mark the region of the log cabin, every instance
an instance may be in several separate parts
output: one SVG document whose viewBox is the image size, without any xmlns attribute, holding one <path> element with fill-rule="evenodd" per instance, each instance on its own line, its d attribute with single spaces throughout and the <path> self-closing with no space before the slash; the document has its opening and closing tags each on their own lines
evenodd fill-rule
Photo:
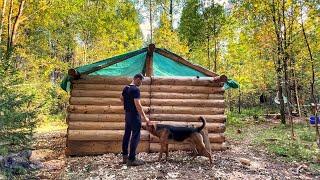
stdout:
<svg viewBox="0 0 320 180">
<path fill-rule="evenodd" d="M 207 121 L 207 128 L 212 150 L 220 151 L 226 149 L 224 132 L 226 119 L 225 111 L 224 92 L 225 90 L 224 85 L 227 81 L 227 77 L 223 75 L 219 75 L 198 65 L 191 63 L 180 56 L 165 49 L 157 48 L 152 43 L 147 47 L 142 49 L 117 56 L 91 64 L 68 70 L 68 76 L 66 76 L 60 86 L 65 90 L 70 91 L 70 96 L 66 119 L 68 126 L 67 132 L 66 155 L 92 155 L 108 153 L 121 153 L 122 138 L 124 131 L 124 111 L 119 98 L 123 87 L 131 82 L 133 76 L 137 73 L 143 73 L 145 76 L 141 89 L 141 101 L 145 111 L 150 120 L 164 124 L 197 126 L 201 124 L 198 119 L 200 115 L 204 116 Z M 157 152 L 161 149 L 157 138 L 152 136 L 147 131 L 141 130 L 141 141 L 138 147 L 138 152 Z M 187 150 L 191 148 L 188 144 L 181 143 L 168 145 L 171 151 L 178 150 Z"/>
</svg>

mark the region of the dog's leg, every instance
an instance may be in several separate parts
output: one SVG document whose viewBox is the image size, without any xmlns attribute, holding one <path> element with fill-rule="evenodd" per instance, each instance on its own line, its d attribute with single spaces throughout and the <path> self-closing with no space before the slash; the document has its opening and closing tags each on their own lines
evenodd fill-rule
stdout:
<svg viewBox="0 0 320 180">
<path fill-rule="evenodd" d="M 166 145 L 162 142 L 160 142 L 161 147 L 159 156 L 158 161 L 161 161 L 163 152 L 164 152 L 165 146 Z"/>
<path fill-rule="evenodd" d="M 194 161 L 195 158 L 198 154 L 197 148 L 196 147 L 194 143 L 195 142 L 190 141 L 189 142 L 191 146 L 192 151 L 191 156 L 192 156 Z"/>
<path fill-rule="evenodd" d="M 207 128 L 205 128 L 201 131 L 200 132 L 201 136 L 202 134 L 204 145 L 205 143 L 205 148 L 207 149 L 210 154 L 211 154 L 211 146 L 210 141 L 208 136 L 208 132 Z"/>
<path fill-rule="evenodd" d="M 203 152 L 204 156 L 208 157 L 211 165 L 212 163 L 212 159 L 211 155 L 205 147 L 203 144 L 202 149 L 203 147 Z"/>
<path fill-rule="evenodd" d="M 168 141 L 166 144 L 166 161 L 168 161 Z"/>
<path fill-rule="evenodd" d="M 160 139 L 160 143 L 161 147 L 159 156 L 158 160 L 160 161 L 162 158 L 162 154 L 164 153 L 168 139 L 168 132 L 165 132 L 165 131 L 161 134 Z"/>
<path fill-rule="evenodd" d="M 201 134 L 197 133 L 192 136 L 192 140 L 196 146 L 198 151 L 200 154 L 209 158 L 210 164 L 212 164 L 212 159 L 211 155 L 206 148 L 204 142 L 203 144 L 203 139 Z"/>
</svg>

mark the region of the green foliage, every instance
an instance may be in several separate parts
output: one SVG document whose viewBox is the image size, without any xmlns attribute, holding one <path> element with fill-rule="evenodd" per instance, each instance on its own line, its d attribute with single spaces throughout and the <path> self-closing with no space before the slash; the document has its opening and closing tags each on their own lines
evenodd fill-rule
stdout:
<svg viewBox="0 0 320 180">
<path fill-rule="evenodd" d="M 32 93 L 26 91 L 20 86 L 21 80 L 20 74 L 11 67 L 4 66 L 1 61 L 0 66 L 0 144 L 0 152 L 4 154 L 10 151 L 20 150 L 24 148 L 28 147 L 35 124 L 35 118 L 36 113 L 35 109 L 31 107 L 32 102 L 34 97 Z M 10 62 L 10 60 L 5 62 Z"/>
<path fill-rule="evenodd" d="M 189 46 L 193 46 L 191 45 L 196 44 L 199 42 L 201 42 L 205 39 L 205 35 L 203 29 L 205 26 L 203 17 L 199 14 L 201 8 L 199 0 L 189 0 L 184 7 L 182 12 L 179 29 L 179 34 L 182 38 L 187 40 Z"/>
<path fill-rule="evenodd" d="M 55 121 L 60 126 L 65 128 L 60 122 L 64 123 L 66 108 L 68 100 L 68 95 L 58 86 L 61 80 L 65 71 L 69 68 L 92 62 L 125 52 L 141 48 L 142 44 L 142 35 L 139 26 L 138 14 L 132 1 L 116 1 L 112 0 L 96 1 L 79 0 L 35 1 L 31 0 L 26 2 L 23 10 L 14 48 L 9 50 L 12 57 L 8 60 L 1 55 L 0 78 L 0 124 L 1 128 L 0 151 L 3 154 L 16 150 L 27 147 L 31 137 L 34 127 L 39 126 L 43 129 L 49 128 L 43 124 L 54 124 Z M 4 28 L 0 50 L 4 54 L 8 54 L 6 46 L 8 37 L 8 33 L 6 28 Z M 4 20 L 4 27 L 8 26 L 8 10 L 7 8 Z M 17 13 L 19 3 L 14 3 L 13 14 Z"/>
<path fill-rule="evenodd" d="M 221 68 L 220 72 L 236 79 L 241 84 L 241 98 L 244 99 L 243 104 L 253 106 L 250 102 L 257 101 L 258 94 L 267 93 L 273 98 L 276 96 L 276 78 L 277 42 L 277 38 L 271 10 L 272 2 L 275 2 L 275 8 L 280 11 L 283 7 L 285 14 L 282 20 L 286 25 L 285 41 L 282 45 L 290 58 L 288 65 L 289 85 L 294 88 L 292 73 L 294 72 L 297 79 L 300 103 L 310 103 L 310 97 L 311 65 L 309 54 L 301 28 L 301 14 L 305 16 L 304 23 L 307 30 L 307 36 L 313 56 L 319 56 L 319 45 L 314 44 L 319 36 L 315 36 L 319 32 L 319 28 L 315 24 L 320 19 L 315 16 L 316 9 L 314 2 L 310 2 L 304 1 L 300 3 L 296 1 L 285 1 L 282 8 L 281 1 L 266 1 L 257 0 L 255 1 L 233 1 L 233 7 L 227 17 L 227 23 L 222 31 L 222 36 L 225 40 L 227 46 Z M 232 92 L 230 96 L 230 100 L 235 100 L 239 94 Z M 301 13 L 301 5 L 308 10 Z M 282 69 L 279 74 L 283 75 L 283 69 Z M 316 65 L 320 61 L 314 61 Z M 275 16 L 282 16 L 281 13 Z M 318 84 L 315 89 L 319 89 Z M 283 58 L 282 54 L 279 58 Z M 283 64 L 279 67 L 283 68 Z"/>
<path fill-rule="evenodd" d="M 219 65 L 218 61 L 221 57 L 222 42 L 220 35 L 226 20 L 225 12 L 226 12 L 223 6 L 217 3 L 212 2 L 210 6 L 204 8 L 204 3 L 198 0 L 188 0 L 183 8 L 180 21 L 179 32 L 181 39 L 186 40 L 190 49 L 189 54 L 190 59 L 194 62 L 203 66 L 209 69 L 213 69 L 215 67 L 213 65 L 215 60 Z"/>
<path fill-rule="evenodd" d="M 160 24 L 159 28 L 155 29 L 154 36 L 155 36 L 154 40 L 157 46 L 157 47 L 164 48 L 165 48 L 171 51 L 184 57 L 188 56 L 187 55 L 188 50 L 188 46 L 180 40 L 177 32 L 171 28 L 171 25 L 169 20 L 166 14 L 164 12 L 161 16 L 160 20 Z"/>
</svg>

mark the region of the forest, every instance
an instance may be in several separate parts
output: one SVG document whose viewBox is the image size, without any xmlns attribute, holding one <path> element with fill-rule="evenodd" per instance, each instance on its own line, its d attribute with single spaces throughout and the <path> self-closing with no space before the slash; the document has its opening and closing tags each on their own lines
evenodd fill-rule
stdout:
<svg viewBox="0 0 320 180">
<path fill-rule="evenodd" d="M 30 178 L 34 176 L 46 179 L 70 179 L 81 178 L 125 179 L 133 174 L 136 179 L 182 179 L 188 177 L 202 179 L 208 178 L 237 179 L 277 177 L 316 179 L 320 177 L 320 136 L 318 127 L 320 102 L 320 2 L 316 0 L 0 0 L 0 164 L 0 179 Z M 95 157 L 82 157 L 62 158 L 61 152 L 65 145 L 64 140 L 67 127 L 66 120 L 70 94 L 61 89 L 60 84 L 69 69 L 89 64 L 121 54 L 147 47 L 151 44 L 170 51 L 219 75 L 225 75 L 239 83 L 239 88 L 225 91 L 226 136 L 230 149 L 218 153 L 214 159 L 215 163 L 214 167 L 203 167 L 199 172 L 191 168 L 203 165 L 202 158 L 193 166 L 179 164 L 186 159 L 175 160 L 166 165 L 156 164 L 156 173 L 150 166 L 135 170 L 118 167 L 110 163 L 119 161 L 120 156 L 107 154 L 101 156 L 99 160 Z M 46 157 L 50 154 L 56 154 L 51 161 L 44 162 L 35 171 L 29 168 L 8 166 L 5 161 L 5 157 L 29 150 L 35 150 L 44 145 L 48 151 L 41 151 Z M 265 166 L 259 175 L 254 167 L 255 158 L 262 155 Z M 250 154 L 241 154 L 242 150 L 235 152 L 236 147 L 243 148 Z M 151 159 L 156 157 L 146 153 L 141 156 Z M 242 166 L 251 166 L 250 172 L 243 170 Z M 188 169 L 195 173 L 188 176 Z M 159 176 L 160 169 L 166 169 Z M 228 157 L 236 158 L 232 162 Z M 104 166 L 99 161 L 109 164 Z M 51 142 L 56 145 L 43 144 Z M 179 153 L 174 156 L 182 157 Z M 58 153 L 51 153 L 57 149 Z M 312 117 L 315 122 L 311 123 Z"/>
</svg>

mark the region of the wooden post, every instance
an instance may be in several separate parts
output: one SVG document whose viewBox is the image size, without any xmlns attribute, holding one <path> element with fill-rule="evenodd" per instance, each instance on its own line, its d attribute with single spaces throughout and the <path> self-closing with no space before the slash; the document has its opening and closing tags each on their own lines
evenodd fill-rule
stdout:
<svg viewBox="0 0 320 180">
<path fill-rule="evenodd" d="M 155 45 L 154 44 L 150 44 L 148 47 L 146 58 L 146 76 L 150 77 L 151 76 L 153 75 L 153 53 L 155 49 Z"/>
</svg>

